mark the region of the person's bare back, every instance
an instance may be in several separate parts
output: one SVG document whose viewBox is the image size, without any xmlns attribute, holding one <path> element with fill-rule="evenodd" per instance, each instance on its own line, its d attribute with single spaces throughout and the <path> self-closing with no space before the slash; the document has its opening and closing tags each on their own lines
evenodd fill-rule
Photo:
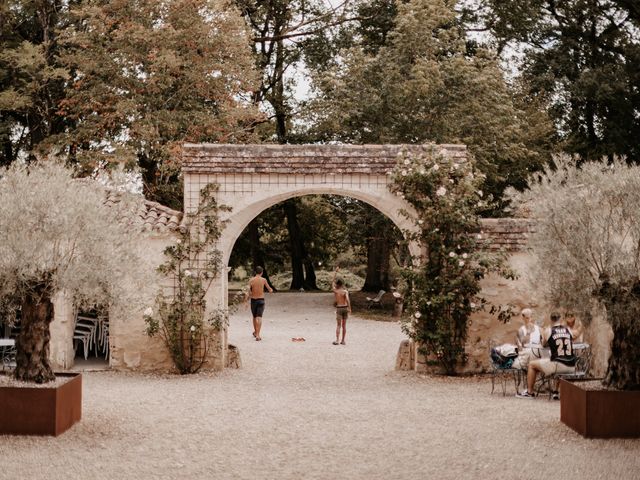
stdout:
<svg viewBox="0 0 640 480">
<path fill-rule="evenodd" d="M 336 331 L 336 339 L 333 343 L 334 346 L 340 344 L 345 345 L 346 327 L 346 323 L 348 316 L 351 311 L 351 307 L 348 290 L 345 288 L 344 283 L 341 279 L 336 279 L 337 272 L 339 271 L 339 267 L 336 268 L 332 282 L 332 287 L 334 294 L 336 310 L 336 318 L 337 322 Z M 340 342 L 340 333 L 342 330 L 342 339 Z"/>
<path fill-rule="evenodd" d="M 264 295 L 265 287 L 269 288 L 266 279 L 260 276 L 253 276 L 249 282 L 249 297 L 252 299 L 263 299 Z"/>
</svg>

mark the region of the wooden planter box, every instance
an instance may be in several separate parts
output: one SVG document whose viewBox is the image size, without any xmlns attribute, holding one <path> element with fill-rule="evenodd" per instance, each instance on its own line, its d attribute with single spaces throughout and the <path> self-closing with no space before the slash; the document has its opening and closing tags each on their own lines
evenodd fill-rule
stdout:
<svg viewBox="0 0 640 480">
<path fill-rule="evenodd" d="M 81 419 L 82 401 L 82 377 L 80 373 L 57 373 L 56 377 L 74 377 L 56 388 L 0 387 L 0 434 L 27 435 L 60 435 Z"/>
<path fill-rule="evenodd" d="M 640 391 L 585 390 L 581 385 L 582 381 L 573 381 L 561 380 L 560 387 L 561 421 L 580 434 L 588 438 L 640 438 Z"/>
</svg>

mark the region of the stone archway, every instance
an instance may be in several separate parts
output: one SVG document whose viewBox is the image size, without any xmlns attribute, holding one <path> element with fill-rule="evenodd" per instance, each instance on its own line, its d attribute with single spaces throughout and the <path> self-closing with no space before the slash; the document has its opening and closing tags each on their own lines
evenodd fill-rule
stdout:
<svg viewBox="0 0 640 480">
<path fill-rule="evenodd" d="M 219 184 L 217 201 L 232 208 L 222 219 L 226 224 L 218 245 L 226 267 L 235 242 L 245 227 L 264 210 L 289 198 L 311 194 L 333 194 L 351 197 L 369 204 L 390 218 L 401 231 L 410 231 L 416 228 L 400 211 L 412 211 L 411 205 L 389 191 L 390 175 L 402 150 L 417 154 L 433 152 L 434 145 L 236 145 L 214 144 L 185 144 L 183 154 L 184 198 L 184 210 L 187 214 L 197 209 L 200 189 L 211 183 Z M 227 307 L 227 275 L 222 275 L 210 292 L 208 304 L 215 308 Z M 442 155 L 463 163 L 467 158 L 466 147 L 462 145 L 442 145 L 434 147 Z M 222 361 L 226 352 L 226 331 L 220 344 Z M 420 253 L 418 244 L 410 244 L 411 253 L 417 257 Z"/>
</svg>

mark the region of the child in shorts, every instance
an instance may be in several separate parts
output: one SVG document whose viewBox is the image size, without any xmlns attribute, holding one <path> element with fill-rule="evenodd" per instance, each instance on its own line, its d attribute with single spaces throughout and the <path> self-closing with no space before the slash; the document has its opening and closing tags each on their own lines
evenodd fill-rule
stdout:
<svg viewBox="0 0 640 480">
<path fill-rule="evenodd" d="M 336 279 L 337 272 L 339 271 L 339 267 L 337 267 L 334 273 L 332 284 L 332 288 L 334 293 L 336 310 L 336 319 L 337 323 L 336 330 L 336 339 L 333 343 L 333 345 L 346 345 L 345 341 L 346 331 L 346 323 L 349 313 L 351 313 L 351 305 L 348 290 L 344 287 L 344 283 L 342 279 Z M 340 334 L 342 331 L 342 337 L 340 342 Z"/>
</svg>

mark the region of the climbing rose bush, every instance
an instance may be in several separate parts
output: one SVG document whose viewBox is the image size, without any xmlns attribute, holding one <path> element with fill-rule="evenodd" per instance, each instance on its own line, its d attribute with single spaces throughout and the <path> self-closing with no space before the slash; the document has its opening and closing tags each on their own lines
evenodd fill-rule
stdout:
<svg viewBox="0 0 640 480">
<path fill-rule="evenodd" d="M 164 250 L 166 261 L 158 267 L 158 272 L 172 281 L 173 285 L 168 295 L 164 290 L 158 294 L 154 308 L 150 307 L 143 313 L 147 326 L 147 334 L 152 337 L 158 335 L 162 338 L 170 354 L 176 369 L 182 374 L 197 373 L 207 360 L 208 353 L 221 328 L 228 321 L 228 312 L 220 309 L 210 309 L 208 314 L 205 298 L 214 280 L 221 272 L 220 252 L 214 247 L 221 234 L 223 225 L 219 218 L 219 212 L 229 209 L 216 203 L 215 195 L 218 185 L 210 184 L 200 191 L 200 204 L 194 213 L 188 214 L 175 243 Z"/>
<path fill-rule="evenodd" d="M 403 331 L 419 344 L 421 352 L 438 362 L 447 374 L 455 374 L 457 366 L 466 360 L 465 347 L 470 316 L 473 311 L 484 308 L 487 302 L 480 297 L 480 280 L 493 270 L 510 277 L 510 272 L 504 268 L 504 255 L 489 254 L 481 250 L 483 238 L 479 220 L 479 212 L 486 209 L 488 202 L 482 190 L 484 176 L 475 171 L 472 161 L 458 162 L 442 156 L 434 147 L 427 147 L 422 155 L 402 153 L 392 175 L 391 191 L 408 202 L 414 209 L 402 213 L 416 223 L 416 232 L 405 232 L 409 240 L 418 241 L 424 252 L 424 258 L 413 258 L 413 265 L 403 269 L 402 274 L 408 286 L 406 296 L 407 314 L 403 319 Z"/>
</svg>

